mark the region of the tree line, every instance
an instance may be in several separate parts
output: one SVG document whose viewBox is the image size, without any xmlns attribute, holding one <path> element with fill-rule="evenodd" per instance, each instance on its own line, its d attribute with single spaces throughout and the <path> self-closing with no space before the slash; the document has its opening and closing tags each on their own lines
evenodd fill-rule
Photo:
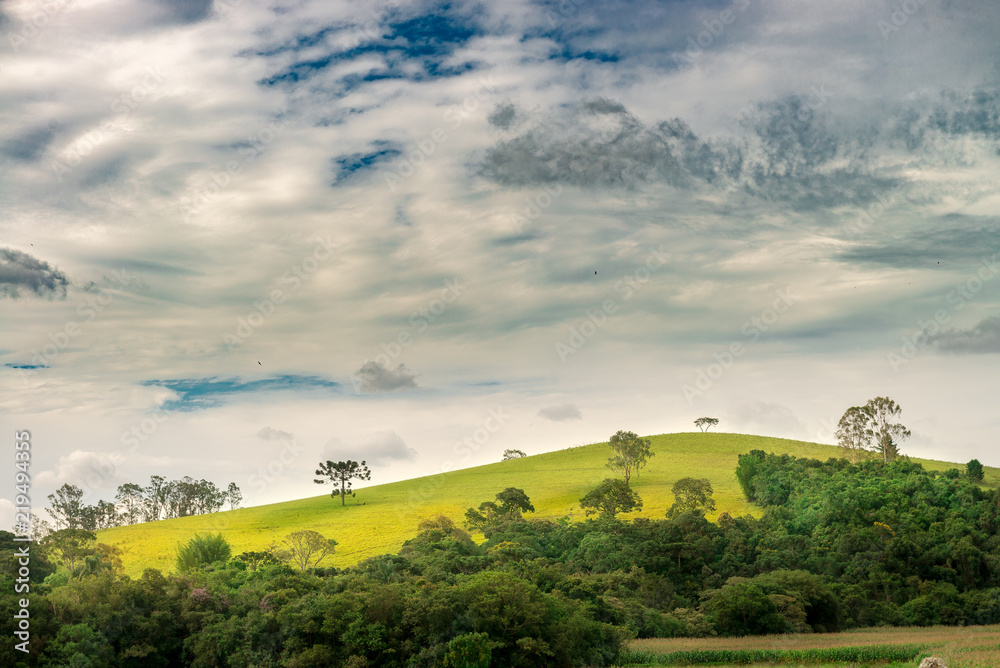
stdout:
<svg viewBox="0 0 1000 668">
<path fill-rule="evenodd" d="M 118 487 L 115 502 L 100 500 L 94 505 L 83 504 L 84 491 L 75 485 L 63 484 L 55 493 L 48 496 L 50 505 L 47 511 L 54 520 L 56 529 L 70 528 L 92 531 L 119 526 L 217 512 L 228 504 L 230 510 L 238 508 L 242 501 L 242 493 L 236 483 L 230 483 L 227 489 L 223 490 L 210 481 L 193 479 L 189 475 L 177 480 L 167 480 L 164 476 L 152 475 L 148 486 L 143 487 L 135 483 L 125 483 Z"/>
</svg>

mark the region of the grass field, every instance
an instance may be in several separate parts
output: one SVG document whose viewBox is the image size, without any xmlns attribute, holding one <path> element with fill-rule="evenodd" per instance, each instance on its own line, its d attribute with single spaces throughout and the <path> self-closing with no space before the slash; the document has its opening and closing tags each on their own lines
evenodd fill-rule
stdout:
<svg viewBox="0 0 1000 668">
<path fill-rule="evenodd" d="M 948 668 L 997 668 L 1000 664 L 1000 625 L 993 626 L 880 628 L 864 629 L 832 634 L 784 635 L 731 638 L 695 639 L 691 638 L 638 640 L 631 643 L 630 649 L 659 655 L 688 650 L 803 650 L 848 647 L 868 647 L 884 645 L 918 645 L 924 648 L 922 656 L 934 656 L 944 659 Z M 828 668 L 840 668 L 854 665 L 858 668 L 867 665 L 917 667 L 920 660 L 910 662 L 886 664 L 860 662 L 856 664 L 839 662 L 816 664 Z M 628 665 L 663 666 L 676 664 L 654 662 Z M 737 664 L 711 664 L 719 668 L 733 666 Z M 779 664 L 789 667 L 807 664 Z"/>
<path fill-rule="evenodd" d="M 577 504 L 583 495 L 612 472 L 604 466 L 611 451 L 604 442 L 410 480 L 364 488 L 345 507 L 327 495 L 256 507 L 98 531 L 98 541 L 122 547 L 125 572 L 135 578 L 147 567 L 173 572 L 177 544 L 197 533 L 220 531 L 230 543 L 234 555 L 249 550 L 262 550 L 293 531 L 312 529 L 338 541 L 337 554 L 320 565 L 345 567 L 377 554 L 396 552 L 404 542 L 415 535 L 420 521 L 441 513 L 460 523 L 467 508 L 477 506 L 506 487 L 524 488 L 536 509 L 533 518 L 586 517 Z M 689 476 L 710 479 L 719 512 L 760 514 L 743 499 L 734 474 L 738 456 L 754 449 L 822 459 L 841 456 L 842 451 L 834 446 L 767 437 L 716 433 L 678 433 L 651 437 L 655 455 L 631 482 L 644 501 L 643 511 L 624 516 L 662 518 L 673 499 L 669 489 L 678 479 Z M 943 470 L 964 465 L 916 459 L 929 469 Z M 1000 469 L 986 468 L 986 484 L 1000 486 Z"/>
</svg>

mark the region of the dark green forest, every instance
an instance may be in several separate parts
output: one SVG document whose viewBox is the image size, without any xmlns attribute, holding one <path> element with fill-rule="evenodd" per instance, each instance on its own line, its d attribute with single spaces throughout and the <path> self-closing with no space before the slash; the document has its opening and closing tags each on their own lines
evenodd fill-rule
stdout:
<svg viewBox="0 0 1000 668">
<path fill-rule="evenodd" d="M 930 472 L 904 458 L 890 462 L 805 459 L 754 451 L 741 456 L 735 474 L 747 498 L 764 509 L 761 518 L 720 516 L 715 523 L 706 520 L 703 508 L 674 509 L 665 519 L 624 521 L 608 511 L 582 522 L 530 520 L 530 490 L 505 490 L 470 514 L 470 528 L 488 539 L 478 546 L 466 530 L 444 517 L 428 519 L 398 554 L 375 557 L 349 569 L 295 569 L 259 554 L 239 555 L 168 576 L 150 568 L 137 580 L 118 574 L 113 550 L 80 544 L 76 552 L 51 543 L 32 544 L 31 655 L 24 655 L 7 642 L 0 651 L 0 663 L 9 666 L 283 666 L 410 667 L 611 666 L 630 638 L 825 632 L 879 625 L 1000 624 L 1000 490 L 990 490 L 960 471 Z M 14 591 L 13 534 L 2 532 L 4 589 Z M 17 603 L 5 596 L 3 615 L 12 618 Z"/>
</svg>

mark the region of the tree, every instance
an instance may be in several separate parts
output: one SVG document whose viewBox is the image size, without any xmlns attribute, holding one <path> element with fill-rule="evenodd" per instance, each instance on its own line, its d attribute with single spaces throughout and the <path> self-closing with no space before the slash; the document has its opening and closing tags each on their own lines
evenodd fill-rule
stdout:
<svg viewBox="0 0 1000 668">
<path fill-rule="evenodd" d="M 82 501 L 84 491 L 75 485 L 63 484 L 56 492 L 47 497 L 51 505 L 48 511 L 55 522 L 57 527 L 61 529 L 65 528 L 72 529 L 82 528 L 85 521 L 85 507 Z"/>
<path fill-rule="evenodd" d="M 695 420 L 694 423 L 702 432 L 706 432 L 710 428 L 717 425 L 720 421 L 716 418 L 706 417 L 702 417 Z"/>
<path fill-rule="evenodd" d="M 275 556 L 272 551 L 262 551 L 264 552 L 250 551 L 242 553 L 233 558 L 233 561 L 239 561 L 244 563 L 250 571 L 254 571 L 263 566 L 281 563 Z"/>
<path fill-rule="evenodd" d="M 518 488 L 509 487 L 495 495 L 496 502 L 492 501 L 487 501 L 480 504 L 478 510 L 470 508 L 466 511 L 466 526 L 482 531 L 488 538 L 494 530 L 507 522 L 523 520 L 523 512 L 534 512 L 534 508 L 525 492 Z"/>
<path fill-rule="evenodd" d="M 838 424 L 836 436 L 839 445 L 847 451 L 852 463 L 857 463 L 858 453 L 867 451 L 872 436 L 869 429 L 870 415 L 865 407 L 854 406 L 846 410 Z"/>
<path fill-rule="evenodd" d="M 234 510 L 239 508 L 242 501 L 242 494 L 235 482 L 230 482 L 226 494 L 227 499 L 230 505 L 230 510 Z"/>
<path fill-rule="evenodd" d="M 136 524 L 142 521 L 143 515 L 143 490 L 138 484 L 132 483 L 126 483 L 118 486 L 116 497 L 119 506 L 118 511 L 118 515 L 122 522 L 128 525 Z"/>
<path fill-rule="evenodd" d="M 301 570 L 308 568 L 310 564 L 317 566 L 322 559 L 334 553 L 337 541 L 333 539 L 328 539 L 318 532 L 311 530 L 302 530 L 290 534 L 282 541 L 288 548 L 277 552 L 276 556 L 283 561 L 290 561 L 298 565 Z"/>
<path fill-rule="evenodd" d="M 196 535 L 185 544 L 179 544 L 177 550 L 177 567 L 180 572 L 187 572 L 205 565 L 209 565 L 218 562 L 225 562 L 229 560 L 231 553 L 231 548 L 220 532 L 216 534 Z"/>
<path fill-rule="evenodd" d="M 704 478 L 698 479 L 687 477 L 679 480 L 672 486 L 672 492 L 675 498 L 673 505 L 667 511 L 667 518 L 675 517 L 686 511 L 697 510 L 714 511 L 717 507 L 712 497 L 713 489 L 709 480 Z"/>
<path fill-rule="evenodd" d="M 332 499 L 339 494 L 342 501 L 342 506 L 345 505 L 345 498 L 348 493 L 355 497 L 355 493 L 351 491 L 352 479 L 365 480 L 370 480 L 371 474 L 364 460 L 360 464 L 352 460 L 337 462 L 328 461 L 321 463 L 314 473 L 318 476 L 324 476 L 328 480 L 314 479 L 315 484 L 324 484 L 331 481 L 334 485 L 331 495 Z"/>
<path fill-rule="evenodd" d="M 96 551 L 96 535 L 91 531 L 75 528 L 65 528 L 54 532 L 45 538 L 42 545 L 48 555 L 52 560 L 66 568 L 71 576 L 86 557 L 93 555 Z"/>
<path fill-rule="evenodd" d="M 981 482 L 984 478 L 984 468 L 978 459 L 973 459 L 967 463 L 966 468 L 967 474 L 970 479 L 977 482 Z"/>
<path fill-rule="evenodd" d="M 641 468 L 653 454 L 650 450 L 651 444 L 650 439 L 638 437 L 634 432 L 620 430 L 610 438 L 609 445 L 616 454 L 608 460 L 607 466 L 613 470 L 621 473 L 624 477 L 624 483 L 628 484 L 631 476 Z"/>
<path fill-rule="evenodd" d="M 901 424 L 893 420 L 901 414 L 901 407 L 888 397 L 877 397 L 867 402 L 865 409 L 869 416 L 869 424 L 868 428 L 874 441 L 873 446 L 874 450 L 881 454 L 884 462 L 888 462 L 894 459 L 898 454 L 898 442 L 910 436 L 911 432 Z"/>
<path fill-rule="evenodd" d="M 610 478 L 603 481 L 603 482 L 580 499 L 580 506 L 585 509 L 588 516 L 598 512 L 603 517 L 614 518 L 618 512 L 628 512 L 642 509 L 642 501 L 638 494 L 632 489 L 627 482 L 618 479 Z"/>
<path fill-rule="evenodd" d="M 506 461 L 514 459 L 526 457 L 526 453 L 518 449 L 506 449 L 503 454 L 502 461 Z"/>
<path fill-rule="evenodd" d="M 144 521 L 149 522 L 159 520 L 166 505 L 169 489 L 166 480 L 163 476 L 155 475 L 150 476 L 150 484 L 142 490 L 145 494 L 144 511 Z"/>
</svg>

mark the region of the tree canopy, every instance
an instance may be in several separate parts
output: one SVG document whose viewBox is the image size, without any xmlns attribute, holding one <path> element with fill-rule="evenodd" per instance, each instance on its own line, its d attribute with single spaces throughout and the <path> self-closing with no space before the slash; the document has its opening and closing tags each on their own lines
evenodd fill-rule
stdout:
<svg viewBox="0 0 1000 668">
<path fill-rule="evenodd" d="M 609 445 L 615 454 L 608 461 L 607 466 L 622 475 L 626 484 L 628 484 L 632 475 L 642 468 L 653 454 L 651 450 L 651 441 L 647 438 L 640 438 L 635 432 L 619 430 L 609 440 Z"/>
<path fill-rule="evenodd" d="M 316 470 L 315 475 L 324 477 L 326 479 L 313 479 L 316 484 L 332 483 L 331 499 L 339 495 L 344 506 L 347 493 L 356 496 L 351 490 L 352 480 L 370 480 L 371 472 L 364 461 L 358 462 L 350 460 L 335 462 L 329 460 L 321 462 Z"/>
</svg>

